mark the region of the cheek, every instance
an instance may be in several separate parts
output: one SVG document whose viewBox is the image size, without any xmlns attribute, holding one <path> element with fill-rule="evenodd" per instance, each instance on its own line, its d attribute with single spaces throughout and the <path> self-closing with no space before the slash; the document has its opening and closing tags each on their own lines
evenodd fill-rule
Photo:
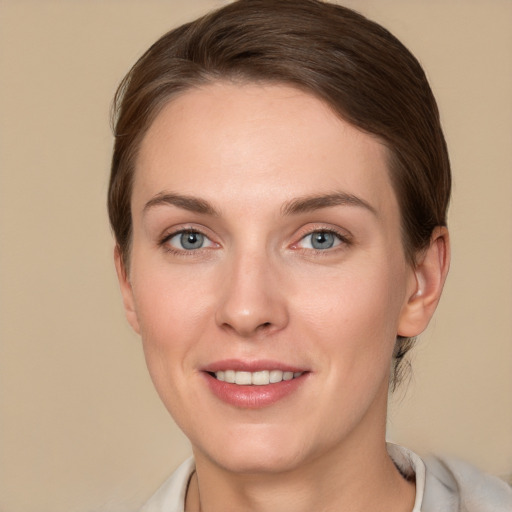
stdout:
<svg viewBox="0 0 512 512">
<path fill-rule="evenodd" d="M 334 374 L 349 376 L 355 386 L 368 377 L 370 367 L 382 377 L 388 370 L 396 338 L 398 323 L 404 295 L 403 284 L 405 275 L 398 269 L 384 268 L 375 265 L 361 266 L 352 271 L 347 269 L 321 279 L 302 283 L 301 292 L 294 297 L 295 307 L 295 315 L 301 324 L 301 331 L 307 334 L 306 339 L 315 341 L 310 349 L 319 351 L 327 364 L 331 366 Z M 311 289 L 310 293 L 303 292 Z"/>
<path fill-rule="evenodd" d="M 155 341 L 162 342 L 173 337 L 171 332 L 192 329 L 197 323 L 205 306 L 204 300 L 207 283 L 203 272 L 199 269 L 191 269 L 186 265 L 173 265 L 165 264 L 165 259 L 159 254 L 141 250 L 140 254 L 134 253 L 132 266 L 133 272 L 131 277 L 137 314 L 143 335 L 151 333 L 155 336 Z M 173 342 L 180 342 L 174 338 Z"/>
<path fill-rule="evenodd" d="M 322 330 L 329 330 L 331 326 L 344 327 L 343 331 L 357 331 L 374 332 L 380 335 L 391 332 L 395 334 L 398 319 L 404 298 L 405 278 L 404 273 L 398 269 L 388 268 L 373 264 L 349 268 L 327 273 L 323 276 L 313 274 L 309 277 L 304 276 L 296 290 L 295 298 L 300 314 L 309 321 L 318 324 L 318 328 Z"/>
<path fill-rule="evenodd" d="M 183 273 L 175 273 L 150 271 L 139 274 L 134 283 L 135 299 L 146 365 L 156 390 L 165 406 L 183 430 L 188 431 L 189 403 L 199 403 L 195 388 L 189 385 L 191 379 L 195 379 L 193 361 L 202 338 L 210 329 L 206 320 L 207 307 L 204 300 L 203 287 L 197 285 L 193 279 L 183 279 Z"/>
<path fill-rule="evenodd" d="M 163 265 L 144 260 L 144 265 L 134 260 L 132 282 L 136 311 L 147 364 L 151 375 L 156 385 L 158 380 L 172 378 L 178 368 L 185 368 L 190 351 L 208 329 L 208 313 L 211 308 L 207 303 L 207 281 L 197 272 L 186 272 L 182 269 Z"/>
</svg>

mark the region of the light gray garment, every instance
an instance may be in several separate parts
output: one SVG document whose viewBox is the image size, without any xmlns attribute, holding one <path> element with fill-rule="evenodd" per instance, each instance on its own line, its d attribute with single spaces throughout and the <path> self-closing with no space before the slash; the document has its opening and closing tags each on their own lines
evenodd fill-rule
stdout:
<svg viewBox="0 0 512 512">
<path fill-rule="evenodd" d="M 426 469 L 424 494 L 421 512 L 512 512 L 512 488 L 500 479 L 482 472 L 473 466 L 454 458 L 430 458 L 425 460 Z"/>
</svg>

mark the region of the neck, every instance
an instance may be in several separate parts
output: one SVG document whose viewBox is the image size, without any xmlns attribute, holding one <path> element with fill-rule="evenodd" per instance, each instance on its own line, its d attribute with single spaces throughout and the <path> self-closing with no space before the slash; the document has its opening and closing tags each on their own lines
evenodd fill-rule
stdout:
<svg viewBox="0 0 512 512">
<path fill-rule="evenodd" d="M 215 512 L 238 511 L 265 512 L 273 511 L 288 512 L 308 512 L 312 510 L 361 512 L 371 510 L 387 512 L 411 512 L 415 497 L 415 484 L 405 480 L 396 468 L 387 452 L 385 440 L 385 420 L 376 433 L 375 416 L 353 433 L 340 445 L 310 460 L 304 461 L 294 469 L 277 473 L 235 473 L 217 465 L 209 458 L 194 450 L 196 461 L 196 471 L 190 484 L 186 502 L 186 512 Z M 379 414 L 380 419 L 386 415 Z"/>
<path fill-rule="evenodd" d="M 201 468 L 193 475 L 187 496 L 186 512 L 211 512 L 244 511 L 265 512 L 278 510 L 282 512 L 308 512 L 312 510 L 341 511 L 345 510 L 358 511 L 376 510 L 394 512 L 410 512 L 413 508 L 415 493 L 415 484 L 407 481 L 399 474 L 387 453 L 378 457 L 373 456 L 372 461 L 358 467 L 351 466 L 348 460 L 331 468 L 331 472 L 326 473 L 325 460 L 321 464 L 313 464 L 308 468 L 302 466 L 300 470 L 278 475 L 224 475 L 207 471 L 205 467 Z"/>
</svg>

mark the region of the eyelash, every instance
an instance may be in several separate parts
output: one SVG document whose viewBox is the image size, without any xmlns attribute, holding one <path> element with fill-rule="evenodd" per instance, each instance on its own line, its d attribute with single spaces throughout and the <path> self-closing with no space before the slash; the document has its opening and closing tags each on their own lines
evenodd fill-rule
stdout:
<svg viewBox="0 0 512 512">
<path fill-rule="evenodd" d="M 299 241 L 291 245 L 293 249 L 310 254 L 313 252 L 315 255 L 324 256 L 343 248 L 339 246 L 347 247 L 353 243 L 350 236 L 335 229 L 322 227 L 316 227 L 300 237 Z M 167 252 L 179 256 L 194 256 L 208 247 L 203 247 L 196 249 L 178 249 L 167 243 L 178 235 L 189 234 L 199 234 L 205 237 L 211 244 L 215 244 L 204 232 L 196 228 L 185 228 L 174 231 L 163 236 L 157 244 Z M 333 234 L 340 243 L 327 249 L 304 248 L 298 247 L 301 242 L 316 233 Z"/>
</svg>

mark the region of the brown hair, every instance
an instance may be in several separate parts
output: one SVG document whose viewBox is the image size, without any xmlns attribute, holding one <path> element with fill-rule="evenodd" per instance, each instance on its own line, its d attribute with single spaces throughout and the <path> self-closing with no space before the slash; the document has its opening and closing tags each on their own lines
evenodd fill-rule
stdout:
<svg viewBox="0 0 512 512">
<path fill-rule="evenodd" d="M 141 140 L 159 111 L 173 96 L 194 87 L 218 80 L 271 82 L 293 85 L 322 99 L 341 117 L 355 126 L 378 137 L 388 147 L 390 177 L 400 206 L 404 249 L 410 263 L 414 264 L 416 254 L 428 246 L 434 227 L 445 224 L 451 184 L 449 160 L 436 103 L 423 70 L 414 56 L 387 30 L 356 12 L 341 6 L 316 0 L 239 0 L 166 34 L 150 47 L 126 75 L 116 93 L 113 105 L 113 122 L 115 138 L 108 198 L 110 222 L 125 265 L 129 265 L 132 223 L 130 206 L 135 163 Z M 396 386 L 403 357 L 414 340 L 399 337 L 395 348 L 392 387 Z"/>
</svg>

